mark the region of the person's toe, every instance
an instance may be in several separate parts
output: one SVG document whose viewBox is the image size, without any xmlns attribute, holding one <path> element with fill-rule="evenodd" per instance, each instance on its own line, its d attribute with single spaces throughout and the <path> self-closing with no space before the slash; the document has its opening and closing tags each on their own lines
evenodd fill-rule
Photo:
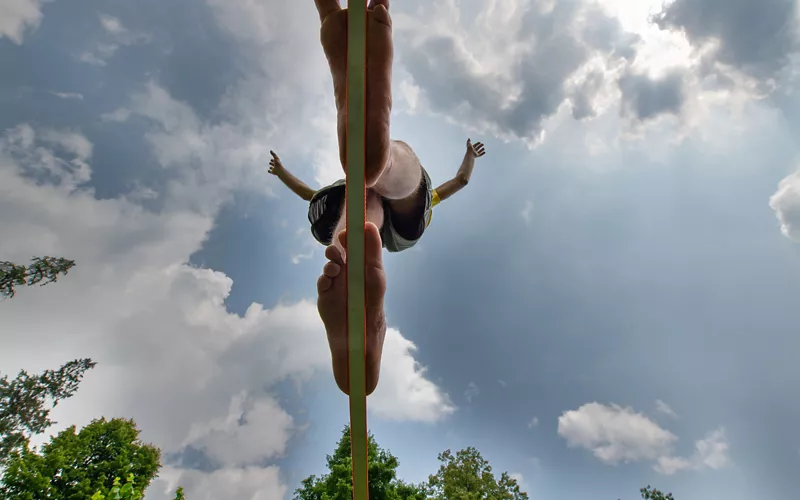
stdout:
<svg viewBox="0 0 800 500">
<path fill-rule="evenodd" d="M 368 6 L 368 9 L 373 9 L 380 5 L 381 6 L 383 6 L 387 11 L 389 8 L 390 4 L 390 0 L 371 0 Z"/>
<path fill-rule="evenodd" d="M 331 278 L 322 274 L 318 279 L 317 284 L 317 288 L 319 295 L 329 290 L 333 282 Z"/>
<path fill-rule="evenodd" d="M 341 271 L 341 266 L 337 263 L 332 261 L 328 261 L 325 265 L 323 269 L 323 275 L 330 278 L 335 278 L 339 275 Z"/>
<path fill-rule="evenodd" d="M 325 253 L 325 257 L 330 261 L 334 262 L 341 263 L 342 257 L 340 250 L 335 245 L 331 245 L 326 248 Z"/>
<path fill-rule="evenodd" d="M 391 28 L 392 24 L 391 17 L 388 11 L 388 0 L 385 5 L 377 1 L 374 9 L 372 9 L 372 16 L 375 21 L 386 26 Z"/>
<path fill-rule="evenodd" d="M 365 222 L 365 261 L 366 265 L 382 269 L 382 242 L 379 229 L 376 225 L 371 222 Z M 343 248 L 347 249 L 347 230 L 343 230 L 338 235 L 339 241 Z M 326 257 L 328 256 L 326 251 Z"/>
</svg>

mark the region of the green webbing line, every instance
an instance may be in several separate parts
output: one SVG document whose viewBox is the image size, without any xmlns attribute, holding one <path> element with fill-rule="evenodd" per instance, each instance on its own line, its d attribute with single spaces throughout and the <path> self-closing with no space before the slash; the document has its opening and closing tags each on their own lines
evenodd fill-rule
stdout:
<svg viewBox="0 0 800 500">
<path fill-rule="evenodd" d="M 366 379 L 365 354 L 365 256 L 364 245 L 365 203 L 365 119 L 366 77 L 366 0 L 348 0 L 347 121 L 346 184 L 347 228 L 347 263 L 349 374 L 350 429 L 353 471 L 353 500 L 368 500 L 367 430 Z"/>
</svg>

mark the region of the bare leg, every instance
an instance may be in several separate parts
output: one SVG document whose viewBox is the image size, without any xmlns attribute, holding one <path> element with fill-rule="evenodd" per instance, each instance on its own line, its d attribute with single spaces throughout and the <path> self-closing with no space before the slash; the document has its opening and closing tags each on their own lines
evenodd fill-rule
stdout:
<svg viewBox="0 0 800 500">
<path fill-rule="evenodd" d="M 367 39 L 366 130 L 365 175 L 367 187 L 372 187 L 376 182 L 388 165 L 390 156 L 390 117 L 392 104 L 391 81 L 393 56 L 392 25 L 388 10 L 390 0 L 371 0 L 368 8 L 367 29 Z M 346 129 L 347 124 L 347 10 L 340 7 L 338 0 L 315 0 L 322 23 L 321 32 L 321 42 L 328 61 L 333 81 L 335 101 L 337 109 L 337 127 L 339 143 L 340 160 L 344 169 L 346 163 L 347 147 Z"/>
<path fill-rule="evenodd" d="M 392 140 L 390 151 L 391 155 L 389 165 L 384 171 L 374 186 L 375 191 L 383 197 L 387 199 L 392 210 L 396 214 L 409 215 L 419 209 L 418 191 L 422 180 L 422 168 L 418 158 L 409 145 L 402 141 Z"/>
<path fill-rule="evenodd" d="M 396 170 L 389 167 L 391 157 L 389 131 L 391 107 L 391 76 L 393 53 L 391 19 L 388 12 L 389 0 L 370 0 L 367 22 L 367 55 L 365 180 L 367 188 L 373 187 L 385 171 Z M 334 243 L 325 250 L 328 260 L 318 281 L 318 310 L 325 326 L 332 355 L 334 377 L 338 386 L 344 393 L 349 394 L 347 331 L 346 252 L 346 208 L 335 230 Z M 379 229 L 383 224 L 383 203 L 377 191 L 368 188 L 366 204 L 365 250 L 366 310 L 366 372 L 367 394 L 371 394 L 377 386 L 386 327 L 383 304 L 386 287 L 386 280 L 382 264 L 382 245 Z M 341 9 L 338 0 L 315 0 L 322 21 L 321 40 L 330 67 L 338 116 L 337 125 L 341 165 L 345 167 L 347 154 L 347 11 Z M 390 187 L 395 184 L 387 182 Z"/>
<path fill-rule="evenodd" d="M 331 245 L 326 250 L 325 254 L 328 259 L 318 280 L 318 309 L 326 330 L 331 351 L 334 377 L 339 389 L 349 396 L 349 359 L 347 321 L 347 266 L 337 246 Z M 365 229 L 365 241 L 366 349 L 366 394 L 371 394 L 377 386 L 379 378 L 383 344 L 385 339 L 386 325 L 384 310 L 384 299 L 386 288 L 386 279 L 382 263 L 382 245 L 378 228 L 374 224 L 367 222 Z M 338 237 L 340 246 L 346 245 L 346 232 L 340 232 Z"/>
</svg>

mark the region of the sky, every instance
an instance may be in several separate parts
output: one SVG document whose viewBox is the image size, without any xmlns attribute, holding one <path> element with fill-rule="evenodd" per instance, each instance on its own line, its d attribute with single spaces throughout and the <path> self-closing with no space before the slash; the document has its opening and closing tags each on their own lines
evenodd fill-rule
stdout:
<svg viewBox="0 0 800 500">
<path fill-rule="evenodd" d="M 513 473 L 532 499 L 633 499 L 648 483 L 682 500 L 792 498 L 800 485 L 800 377 L 797 303 L 800 285 L 800 5 L 796 0 L 440 0 L 396 0 L 392 5 L 395 47 L 392 136 L 411 145 L 436 184 L 455 175 L 469 138 L 487 145 L 467 188 L 435 208 L 432 224 L 414 250 L 386 255 L 388 325 L 380 385 L 368 401 L 370 431 L 400 460 L 399 477 L 417 483 L 438 469 L 437 453 L 476 446 L 497 472 Z M 164 500 L 181 484 L 191 500 L 226 498 L 284 500 L 311 474 L 321 474 L 348 418 L 348 400 L 333 384 L 328 347 L 316 308 L 315 281 L 326 261 L 308 226 L 307 205 L 266 172 L 272 148 L 290 171 L 316 188 L 340 178 L 332 87 L 319 40 L 319 22 L 312 1 L 138 0 L 2 0 L 0 15 L 0 259 L 24 263 L 37 254 L 68 257 L 78 265 L 56 284 L 26 289 L 0 305 L 0 373 L 39 372 L 85 356 L 97 361 L 75 396 L 55 408 L 53 433 L 104 416 L 134 418 L 145 440 L 163 449 L 163 467 L 146 500 Z"/>
</svg>

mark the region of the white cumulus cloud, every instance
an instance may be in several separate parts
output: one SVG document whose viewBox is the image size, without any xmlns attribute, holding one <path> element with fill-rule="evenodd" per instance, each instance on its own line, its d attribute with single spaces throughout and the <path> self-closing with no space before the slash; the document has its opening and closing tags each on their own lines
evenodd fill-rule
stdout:
<svg viewBox="0 0 800 500">
<path fill-rule="evenodd" d="M 715 430 L 702 439 L 695 442 L 695 454 L 687 458 L 675 455 L 674 448 L 678 438 L 641 413 L 637 413 L 633 409 L 613 404 L 607 405 L 594 402 L 585 404 L 577 409 L 564 412 L 558 421 L 558 434 L 566 440 L 569 447 L 579 447 L 591 451 L 601 462 L 612 465 L 631 462 L 646 461 L 655 462 L 654 469 L 661 474 L 669 475 L 685 469 L 721 469 L 729 463 L 728 452 L 728 443 L 723 429 Z"/>
<path fill-rule="evenodd" d="M 780 222 L 782 232 L 787 238 L 800 243 L 800 172 L 796 172 L 786 177 L 779 183 L 778 190 L 772 196 L 769 203 L 771 208 L 775 211 L 776 215 Z"/>
<path fill-rule="evenodd" d="M 581 447 L 591 450 L 595 456 L 603 462 L 611 464 L 643 460 L 654 460 L 661 456 L 668 454 L 677 437 L 673 434 L 663 429 L 644 415 L 617 405 L 604 405 L 596 402 L 586 404 L 575 410 L 567 411 L 560 416 L 558 422 L 558 434 L 567 440 L 569 447 Z"/>
<path fill-rule="evenodd" d="M 416 347 L 413 342 L 405 338 L 396 329 L 388 328 L 384 344 L 383 362 L 380 381 L 376 390 L 369 398 L 369 410 L 373 415 L 388 420 L 410 420 L 431 423 L 443 420 L 456 410 L 449 397 L 442 389 L 425 377 L 426 371 L 413 357 Z"/>
<path fill-rule="evenodd" d="M 39 25 L 43 16 L 39 0 L 3 0 L 0 4 L 0 37 L 6 36 L 13 42 L 18 45 L 22 44 L 24 34 L 26 30 L 35 30 Z"/>
</svg>

